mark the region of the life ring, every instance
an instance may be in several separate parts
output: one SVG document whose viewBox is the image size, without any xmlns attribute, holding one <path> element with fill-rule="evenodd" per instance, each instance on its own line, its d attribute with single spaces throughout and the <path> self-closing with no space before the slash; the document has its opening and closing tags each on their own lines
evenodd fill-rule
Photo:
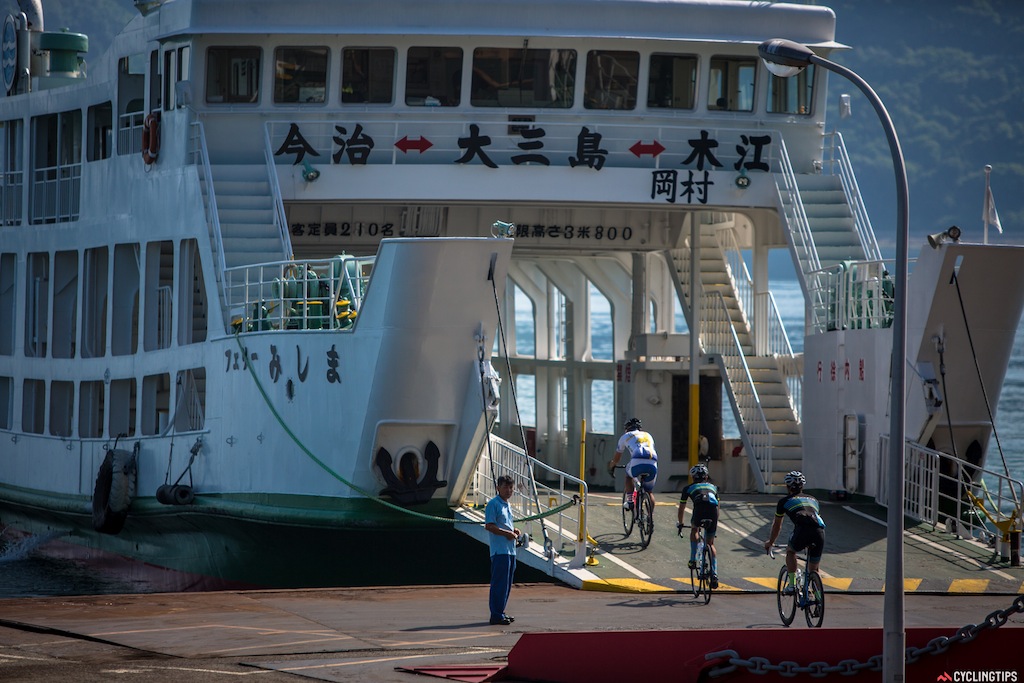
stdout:
<svg viewBox="0 0 1024 683">
<path fill-rule="evenodd" d="M 146 165 L 151 165 L 157 160 L 160 148 L 159 123 L 159 115 L 150 113 L 145 119 L 142 132 L 142 141 L 141 150 L 143 159 Z"/>
<path fill-rule="evenodd" d="M 134 454 L 125 450 L 112 450 L 107 452 L 97 474 L 92 501 L 93 528 L 101 533 L 116 534 L 121 531 L 125 523 L 131 501 L 135 493 L 137 468 Z"/>
</svg>

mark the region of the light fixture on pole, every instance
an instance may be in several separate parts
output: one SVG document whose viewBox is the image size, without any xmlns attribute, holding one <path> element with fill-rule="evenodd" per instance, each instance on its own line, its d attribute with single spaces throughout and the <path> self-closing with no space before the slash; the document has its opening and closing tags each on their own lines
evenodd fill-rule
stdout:
<svg viewBox="0 0 1024 683">
<path fill-rule="evenodd" d="M 906 327 L 907 251 L 909 235 L 909 194 L 905 163 L 897 135 L 888 112 L 873 89 L 856 73 L 816 54 L 807 46 L 786 39 L 771 39 L 760 44 L 757 51 L 770 72 L 780 77 L 791 77 L 809 65 L 815 65 L 838 74 L 851 81 L 868 99 L 882 123 L 888 141 L 896 178 L 896 263 L 890 397 L 892 407 L 889 438 L 887 521 L 887 559 L 885 581 L 883 662 L 883 680 L 887 683 L 903 682 L 905 677 L 905 644 L 903 524 L 904 492 Z"/>
</svg>

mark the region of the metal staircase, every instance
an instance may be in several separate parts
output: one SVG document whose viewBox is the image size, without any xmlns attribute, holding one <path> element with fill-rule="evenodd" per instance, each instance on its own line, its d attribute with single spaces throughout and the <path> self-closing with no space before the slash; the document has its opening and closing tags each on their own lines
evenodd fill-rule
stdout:
<svg viewBox="0 0 1024 683">
<path fill-rule="evenodd" d="M 758 479 L 758 490 L 769 492 L 781 490 L 785 473 L 801 466 L 802 446 L 797 408 L 799 401 L 799 378 L 794 371 L 798 366 L 770 294 L 756 296 L 730 223 L 704 226 L 701 233 L 699 285 L 701 289 L 700 324 L 701 343 L 704 353 L 715 356 L 726 380 L 726 388 L 749 460 Z M 693 321 L 689 282 L 690 249 L 684 248 L 669 251 L 679 297 L 687 309 L 688 320 Z M 751 325 L 758 308 L 764 315 L 764 329 L 756 334 Z"/>
<path fill-rule="evenodd" d="M 275 223 L 275 209 L 266 166 L 261 164 L 251 165 L 211 165 L 214 192 L 216 197 L 226 269 L 238 266 L 280 261 L 286 258 L 278 227 Z"/>
</svg>

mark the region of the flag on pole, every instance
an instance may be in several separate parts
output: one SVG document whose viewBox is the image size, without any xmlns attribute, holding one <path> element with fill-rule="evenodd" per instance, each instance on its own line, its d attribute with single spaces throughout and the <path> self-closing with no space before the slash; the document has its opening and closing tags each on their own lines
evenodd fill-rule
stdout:
<svg viewBox="0 0 1024 683">
<path fill-rule="evenodd" d="M 983 221 L 994 226 L 1001 235 L 1002 229 L 990 187 L 986 187 L 986 194 L 984 204 L 983 217 Z"/>
</svg>

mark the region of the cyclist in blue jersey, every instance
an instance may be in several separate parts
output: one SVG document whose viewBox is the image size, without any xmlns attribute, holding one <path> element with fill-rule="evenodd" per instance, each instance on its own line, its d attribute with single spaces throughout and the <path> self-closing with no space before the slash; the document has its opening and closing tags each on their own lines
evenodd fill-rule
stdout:
<svg viewBox="0 0 1024 683">
<path fill-rule="evenodd" d="M 644 474 L 648 475 L 642 487 L 651 494 L 652 505 L 654 501 L 653 490 L 657 477 L 658 468 L 657 457 L 653 437 L 647 432 L 642 430 L 642 424 L 640 419 L 634 417 L 627 420 L 624 424 L 625 433 L 619 439 L 613 460 L 609 462 L 608 469 L 609 473 L 613 474 L 614 470 L 623 454 L 628 454 L 629 458 L 626 468 L 626 474 L 625 491 L 633 492 L 634 478 Z M 631 501 L 622 506 L 628 509 L 631 505 Z"/>
<path fill-rule="evenodd" d="M 710 588 L 718 589 L 717 562 L 717 554 L 714 543 L 719 515 L 719 493 L 716 485 L 711 483 L 707 466 L 701 462 L 690 469 L 691 483 L 684 488 L 680 500 L 678 511 L 677 531 L 682 529 L 687 502 L 692 500 L 694 508 L 691 517 L 690 542 L 690 558 L 687 566 L 692 569 L 696 566 L 696 554 L 698 542 L 698 529 L 703 520 L 710 521 L 705 533 L 706 542 L 711 554 L 711 567 Z"/>
<path fill-rule="evenodd" d="M 786 554 L 786 564 L 788 572 L 787 584 L 783 592 L 791 595 L 795 590 L 795 579 L 797 567 L 797 553 L 806 548 L 808 552 L 808 571 L 817 572 L 823 552 L 825 536 L 824 532 L 825 524 L 820 515 L 819 501 L 811 495 L 803 493 L 806 479 L 802 472 L 793 470 L 784 477 L 789 494 L 778 502 L 774 519 L 768 540 L 763 544 L 767 552 L 779 536 L 784 517 L 788 516 L 794 522 L 794 529 L 787 545 Z"/>
</svg>

